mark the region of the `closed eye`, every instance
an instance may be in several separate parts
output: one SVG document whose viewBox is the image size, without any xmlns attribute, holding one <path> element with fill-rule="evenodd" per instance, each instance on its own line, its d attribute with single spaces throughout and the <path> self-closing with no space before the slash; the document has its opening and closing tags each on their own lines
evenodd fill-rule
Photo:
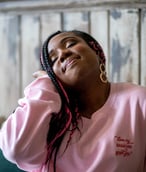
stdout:
<svg viewBox="0 0 146 172">
<path fill-rule="evenodd" d="M 69 48 L 75 45 L 76 45 L 77 42 L 75 41 L 70 41 L 66 43 L 66 48 Z"/>
<path fill-rule="evenodd" d="M 57 60 L 57 57 L 53 57 L 52 59 L 51 57 L 52 67 Z"/>
</svg>

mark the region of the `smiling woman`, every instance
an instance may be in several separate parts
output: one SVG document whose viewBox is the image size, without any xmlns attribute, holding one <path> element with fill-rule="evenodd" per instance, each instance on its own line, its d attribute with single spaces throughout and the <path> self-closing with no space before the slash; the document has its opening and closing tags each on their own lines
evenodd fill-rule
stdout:
<svg viewBox="0 0 146 172">
<path fill-rule="evenodd" d="M 36 80 L 26 87 L 25 92 L 25 97 L 19 100 L 19 105 L 13 114 L 11 114 L 5 122 L 0 132 L 0 146 L 5 157 L 10 161 L 17 164 L 18 167 L 26 171 L 33 172 L 95 172 L 99 171 L 106 172 L 144 172 L 146 169 L 145 158 L 146 160 L 146 135 L 146 88 L 138 85 L 127 83 L 113 83 L 109 82 L 106 76 L 105 59 L 104 53 L 98 42 L 89 34 L 81 31 L 74 30 L 70 31 L 58 31 L 48 37 L 43 45 L 41 58 L 40 59 L 42 70 L 35 74 Z"/>
<path fill-rule="evenodd" d="M 70 87 L 74 86 L 79 87 L 81 82 L 82 82 L 83 77 L 89 77 L 86 75 L 90 75 L 90 77 L 96 74 L 97 75 L 98 74 L 98 70 L 97 65 L 99 58 L 97 58 L 96 52 L 92 49 L 89 46 L 83 39 L 79 37 L 72 33 L 65 32 L 56 36 L 50 40 L 48 47 L 49 53 L 50 51 L 49 56 L 52 61 L 53 58 L 53 63 L 52 67 L 55 74 L 64 84 Z M 89 70 L 91 66 L 95 70 L 93 74 L 89 73 L 91 72 L 86 73 L 83 71 L 87 71 Z M 94 71 L 90 70 L 89 71 L 93 72 Z M 54 62 L 54 58 L 55 56 L 55 60 Z M 95 58 L 90 58 L 93 57 Z"/>
</svg>

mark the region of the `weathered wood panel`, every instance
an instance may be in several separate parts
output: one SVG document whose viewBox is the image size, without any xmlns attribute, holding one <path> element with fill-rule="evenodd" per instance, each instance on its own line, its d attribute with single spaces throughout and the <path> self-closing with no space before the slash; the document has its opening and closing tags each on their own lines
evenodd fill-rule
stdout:
<svg viewBox="0 0 146 172">
<path fill-rule="evenodd" d="M 66 30 L 71 30 L 75 29 L 80 30 L 87 32 L 89 32 L 89 16 L 88 12 L 73 12 L 73 13 L 71 12 L 67 13 L 67 12 L 63 14 L 63 29 Z"/>
<path fill-rule="evenodd" d="M 11 13 L 16 14 L 33 13 L 37 14 L 47 12 L 63 12 L 68 11 L 72 12 L 76 11 L 77 12 L 95 10 L 100 9 L 105 10 L 119 8 L 146 8 L 146 5 L 145 0 L 142 1 L 138 0 L 84 0 L 80 1 L 74 0 L 47 0 L 49 1 L 44 0 L 42 1 L 18 1 L 10 2 L 0 3 L 0 11 L 3 12 Z"/>
<path fill-rule="evenodd" d="M 48 36 L 56 31 L 61 30 L 61 14 L 59 13 L 48 13 L 50 14 L 45 14 L 41 15 L 41 42 L 44 42 Z"/>
<path fill-rule="evenodd" d="M 4 115 L 7 116 L 14 110 L 16 105 L 17 105 L 17 98 L 18 100 L 20 90 L 19 85 L 20 85 L 19 78 L 19 30 L 19 20 L 17 16 L 2 15 L 1 13 L 0 18 L 0 65 L 1 63 L 0 72 L 0 83 L 1 81 L 0 88 L 0 115 Z"/>
<path fill-rule="evenodd" d="M 145 86 L 146 86 L 146 9 L 144 10 L 142 10 L 142 14 L 141 17 L 142 15 L 141 22 L 141 71 L 140 75 L 141 74 L 140 76 L 141 80 L 141 84 Z"/>
<path fill-rule="evenodd" d="M 32 74 L 40 68 L 39 66 L 40 48 L 40 23 L 39 16 L 35 16 L 27 15 L 21 17 L 21 45 L 22 67 L 22 89 L 23 91 L 24 87 L 33 80 Z"/>
<path fill-rule="evenodd" d="M 133 2 L 143 1 L 141 0 L 98 0 L 100 3 L 100 1 L 103 2 L 101 1 L 106 2 L 112 2 L 123 1 L 126 2 L 124 1 Z M 0 0 L 0 2 L 12 2 L 15 1 L 24 2 L 27 0 Z M 55 0 L 47 0 L 49 2 L 54 2 L 55 3 L 56 2 L 65 3 L 66 3 L 66 0 L 56 0 L 55 2 L 54 1 Z M 93 2 L 95 2 L 95 0 L 83 0 L 84 3 Z M 69 0 L 67 1 L 73 2 L 77 2 L 77 0 Z M 45 0 L 37 0 L 37 1 L 42 1 L 40 2 L 47 1 Z M 31 1 L 36 1 L 36 0 L 28 0 Z"/>
<path fill-rule="evenodd" d="M 0 87 L 1 102 L 0 109 L 0 115 L 8 115 L 15 107 L 17 103 L 17 99 L 21 96 L 19 91 L 23 92 L 24 87 L 33 80 L 32 73 L 39 69 L 39 60 L 42 42 L 54 31 L 62 29 L 68 30 L 77 29 L 91 33 L 102 46 L 107 58 L 107 68 L 110 81 L 127 81 L 139 83 L 146 86 L 146 9 L 143 8 L 146 7 L 146 0 L 112 0 L 114 1 L 106 0 L 101 0 L 97 1 L 93 0 L 77 1 L 72 4 L 73 0 L 67 1 L 62 1 L 58 0 L 56 1 L 52 1 L 50 5 L 47 1 L 40 1 L 40 6 L 38 2 L 34 4 L 29 2 L 23 5 L 19 3 L 4 7 L 7 13 L 7 15 L 1 11 L 0 16 L 0 45 L 1 49 L 0 54 L 0 61 L 1 65 L 0 72 L 0 78 L 1 82 Z M 20 16 L 14 16 L 13 11 L 20 14 Z M 143 15 L 140 15 L 140 9 L 141 9 Z M 20 4 L 19 13 L 17 10 Z M 54 6 L 56 2 L 58 6 Z M 29 14 L 25 14 L 29 11 Z"/>
<path fill-rule="evenodd" d="M 99 42 L 102 47 L 106 57 L 106 69 L 108 73 L 109 56 L 108 39 L 108 11 L 97 11 L 95 12 L 91 12 L 90 21 L 91 19 L 90 24 L 90 28 L 91 36 L 92 34 L 94 38 Z"/>
<path fill-rule="evenodd" d="M 139 34 L 138 25 L 138 10 L 130 10 L 127 9 L 123 10 L 115 10 L 111 11 L 110 24 L 110 43 L 111 43 L 110 47 L 111 53 L 111 68 L 110 72 L 111 76 L 111 80 L 116 81 L 125 81 L 138 83 L 139 81 L 139 47 L 138 42 L 139 44 L 138 32 Z"/>
</svg>

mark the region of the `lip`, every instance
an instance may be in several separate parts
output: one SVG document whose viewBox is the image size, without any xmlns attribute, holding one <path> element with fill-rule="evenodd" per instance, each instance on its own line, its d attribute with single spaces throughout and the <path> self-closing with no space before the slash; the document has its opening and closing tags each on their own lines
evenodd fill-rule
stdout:
<svg viewBox="0 0 146 172">
<path fill-rule="evenodd" d="M 68 57 L 65 61 L 63 65 L 63 70 L 65 71 L 73 65 L 74 65 L 79 58 L 78 56 L 74 56 L 72 57 Z"/>
</svg>

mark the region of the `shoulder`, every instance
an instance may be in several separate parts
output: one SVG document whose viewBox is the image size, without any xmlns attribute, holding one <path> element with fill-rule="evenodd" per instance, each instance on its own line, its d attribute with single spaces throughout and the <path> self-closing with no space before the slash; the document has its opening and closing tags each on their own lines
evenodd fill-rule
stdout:
<svg viewBox="0 0 146 172">
<path fill-rule="evenodd" d="M 116 96 L 117 99 L 115 99 L 119 102 L 123 102 L 125 104 L 131 104 L 132 106 L 136 106 L 138 105 L 146 110 L 146 87 L 139 85 L 131 83 L 114 83 L 116 84 L 112 84 L 113 90 L 115 91 L 113 91 Z"/>
<path fill-rule="evenodd" d="M 113 89 L 118 92 L 118 93 L 122 95 L 123 94 L 135 95 L 139 96 L 138 95 L 142 96 L 146 96 L 146 87 L 136 84 L 130 83 L 115 83 L 113 84 L 112 85 Z"/>
</svg>

